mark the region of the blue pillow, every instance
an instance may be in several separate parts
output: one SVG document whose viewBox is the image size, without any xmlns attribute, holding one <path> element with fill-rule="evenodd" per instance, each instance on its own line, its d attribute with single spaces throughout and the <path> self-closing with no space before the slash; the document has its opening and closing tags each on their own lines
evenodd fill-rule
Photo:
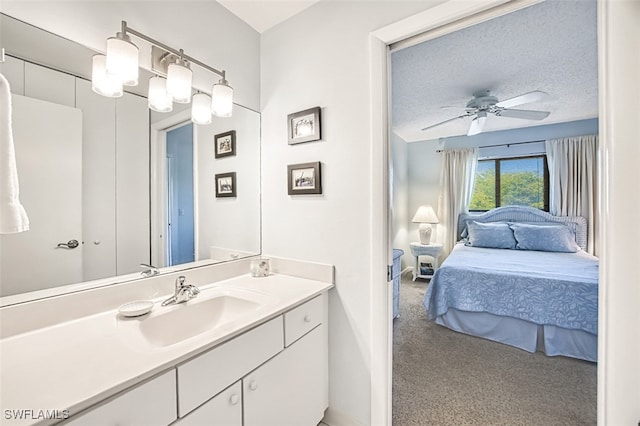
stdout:
<svg viewBox="0 0 640 426">
<path fill-rule="evenodd" d="M 509 249 L 516 249 L 516 242 L 513 233 L 507 222 L 495 222 L 483 223 L 470 220 L 467 224 L 467 231 L 468 233 L 466 245 L 474 247 Z"/>
<path fill-rule="evenodd" d="M 511 223 L 510 226 L 513 231 L 517 243 L 516 248 L 520 250 L 531 250 L 553 252 L 569 252 L 574 253 L 580 250 L 575 240 L 575 234 L 569 227 L 563 224 L 543 225 L 539 225 L 519 223 Z"/>
</svg>

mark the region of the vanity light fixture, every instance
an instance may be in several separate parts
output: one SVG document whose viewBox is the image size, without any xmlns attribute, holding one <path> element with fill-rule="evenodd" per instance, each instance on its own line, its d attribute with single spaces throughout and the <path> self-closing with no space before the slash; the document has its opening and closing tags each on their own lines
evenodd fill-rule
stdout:
<svg viewBox="0 0 640 426">
<path fill-rule="evenodd" d="M 232 117 L 233 101 L 233 89 L 228 84 L 227 80 L 223 77 L 219 82 L 213 85 L 211 110 L 214 115 L 221 117 Z"/>
<path fill-rule="evenodd" d="M 138 47 L 130 41 L 130 37 L 126 33 L 126 23 L 122 20 L 122 31 L 117 33 L 115 37 L 111 37 L 107 39 L 106 60 L 106 71 L 108 75 L 120 80 L 124 86 L 136 86 L 138 83 L 139 62 Z"/>
<path fill-rule="evenodd" d="M 197 93 L 193 96 L 191 116 L 191 119 L 194 123 L 202 125 L 209 125 L 212 121 L 212 100 L 210 96 L 204 93 Z"/>
<path fill-rule="evenodd" d="M 221 71 L 185 54 L 182 49 L 177 50 L 127 26 L 126 21 L 122 21 L 121 31 L 107 40 L 107 55 L 94 55 L 92 75 L 92 87 L 95 92 L 104 96 L 113 97 L 122 96 L 122 85 L 133 86 L 138 85 L 139 48 L 131 42 L 131 34 L 151 44 L 151 69 L 159 75 L 150 79 L 148 101 L 149 108 L 155 111 L 168 112 L 172 110 L 172 102 L 187 103 L 191 102 L 193 72 L 190 67 L 195 64 L 219 76 L 221 80 L 212 86 L 212 96 L 200 92 L 193 96 L 192 113 L 192 120 L 199 124 L 210 124 L 211 114 L 221 117 L 231 117 L 233 108 L 233 90 L 226 80 L 226 71 Z"/>
<path fill-rule="evenodd" d="M 123 85 L 119 80 L 107 74 L 106 69 L 106 56 L 101 54 L 97 54 L 92 56 L 92 90 L 96 93 L 106 97 L 116 98 L 123 96 Z"/>
<path fill-rule="evenodd" d="M 173 100 L 167 91 L 167 81 L 164 77 L 158 76 L 154 76 L 149 79 L 148 98 L 148 106 L 151 110 L 159 112 L 171 112 L 173 108 Z"/>
<path fill-rule="evenodd" d="M 188 103 L 191 101 L 192 81 L 192 72 L 187 62 L 182 57 L 183 51 L 179 50 L 181 55 L 174 63 L 169 64 L 167 74 L 167 92 L 172 97 L 174 102 L 181 103 Z"/>
</svg>

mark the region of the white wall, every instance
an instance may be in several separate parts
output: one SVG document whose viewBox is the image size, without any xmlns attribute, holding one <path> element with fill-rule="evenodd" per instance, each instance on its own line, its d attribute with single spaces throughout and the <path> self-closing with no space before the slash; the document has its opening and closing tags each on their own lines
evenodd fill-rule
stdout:
<svg viewBox="0 0 640 426">
<path fill-rule="evenodd" d="M 427 8 L 436 2 L 344 2 L 322 1 L 289 20 L 263 33 L 261 52 L 261 82 L 263 170 L 262 176 L 263 212 L 263 253 L 328 263 L 336 265 L 336 289 L 330 293 L 329 313 L 330 417 L 343 419 L 334 423 L 370 425 L 371 393 L 371 315 L 375 315 L 370 308 L 371 297 L 370 254 L 371 250 L 370 221 L 372 196 L 369 187 L 371 157 L 369 80 L 369 32 Z M 323 141 L 292 145 L 287 144 L 286 115 L 314 106 L 322 106 Z M 286 165 L 321 160 L 323 169 L 323 195 L 289 196 L 287 192 Z"/>
<path fill-rule="evenodd" d="M 198 163 L 197 201 L 199 252 L 198 260 L 210 258 L 210 247 L 217 247 L 233 253 L 260 253 L 260 114 L 245 108 L 236 107 L 231 118 L 214 118 L 212 124 L 204 126 L 196 125 L 195 135 Z M 215 158 L 215 135 L 236 129 L 236 155 L 224 157 Z M 216 198 L 215 183 L 215 174 L 236 172 L 236 197 Z M 228 254 L 225 258 L 212 257 L 216 260 L 229 260 Z"/>
<path fill-rule="evenodd" d="M 260 38 L 257 32 L 215 1 L 56 1 L 45 1 L 3 0 L 0 4 L 0 12 L 4 13 L 84 45 L 97 51 L 104 52 L 106 48 L 106 40 L 120 30 L 122 19 L 131 27 L 174 48 L 181 48 L 189 55 L 215 68 L 227 70 L 227 78 L 234 89 L 235 102 L 259 110 L 260 64 Z M 210 91 L 210 86 L 217 78 L 194 65 L 194 85 L 202 90 Z M 132 40 L 141 48 L 141 66 L 148 69 L 148 53 L 143 48 L 146 44 L 133 36 Z"/>
</svg>

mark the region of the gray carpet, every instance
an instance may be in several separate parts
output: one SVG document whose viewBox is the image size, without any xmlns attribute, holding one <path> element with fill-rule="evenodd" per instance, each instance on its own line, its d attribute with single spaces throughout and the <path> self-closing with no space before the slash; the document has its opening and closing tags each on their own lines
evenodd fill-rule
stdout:
<svg viewBox="0 0 640 426">
<path fill-rule="evenodd" d="M 548 357 L 541 353 L 532 354 L 516 348 L 455 332 L 427 320 L 422 302 L 428 281 L 412 282 L 410 278 L 404 278 L 401 284 L 400 317 L 394 320 L 393 375 L 393 426 L 498 425 L 596 425 L 596 364 L 564 357 Z"/>
</svg>

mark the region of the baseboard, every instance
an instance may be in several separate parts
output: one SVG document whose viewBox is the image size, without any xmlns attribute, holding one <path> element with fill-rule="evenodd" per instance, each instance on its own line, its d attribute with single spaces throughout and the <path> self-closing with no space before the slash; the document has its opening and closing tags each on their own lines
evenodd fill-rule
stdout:
<svg viewBox="0 0 640 426">
<path fill-rule="evenodd" d="M 325 415 L 322 422 L 328 426 L 365 426 L 364 424 L 360 423 L 354 419 L 347 415 L 330 407 L 325 411 Z"/>
</svg>

